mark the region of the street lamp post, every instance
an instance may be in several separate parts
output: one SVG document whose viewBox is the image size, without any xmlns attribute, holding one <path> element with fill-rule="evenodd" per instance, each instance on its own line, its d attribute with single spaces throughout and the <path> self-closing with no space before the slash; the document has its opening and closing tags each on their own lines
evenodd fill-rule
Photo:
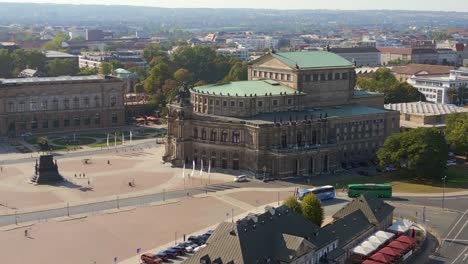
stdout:
<svg viewBox="0 0 468 264">
<path fill-rule="evenodd" d="M 442 178 L 443 182 L 443 191 L 442 204 L 442 208 L 444 211 L 445 203 L 445 184 L 447 176 L 445 176 Z"/>
</svg>

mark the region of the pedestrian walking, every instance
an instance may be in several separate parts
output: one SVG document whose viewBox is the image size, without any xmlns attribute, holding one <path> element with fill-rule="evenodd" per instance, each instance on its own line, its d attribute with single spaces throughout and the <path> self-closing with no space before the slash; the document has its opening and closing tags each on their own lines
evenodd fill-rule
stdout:
<svg viewBox="0 0 468 264">
<path fill-rule="evenodd" d="M 77 178 L 77 174 L 75 173 L 74 177 Z"/>
<path fill-rule="evenodd" d="M 90 184 L 90 180 L 88 180 L 88 187 Z"/>
<path fill-rule="evenodd" d="M 86 177 L 84 172 L 83 175 L 84 179 Z"/>
<path fill-rule="evenodd" d="M 107 164 L 110 165 L 110 160 L 109 161 L 108 159 Z"/>
<path fill-rule="evenodd" d="M 28 230 L 26 230 L 28 229 L 24 230 L 24 236 L 27 237 L 28 237 Z"/>
</svg>

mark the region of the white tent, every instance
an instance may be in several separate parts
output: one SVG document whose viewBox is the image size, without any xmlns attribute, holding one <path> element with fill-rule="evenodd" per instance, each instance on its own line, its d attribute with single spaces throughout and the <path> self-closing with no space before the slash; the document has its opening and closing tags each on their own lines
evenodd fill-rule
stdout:
<svg viewBox="0 0 468 264">
<path fill-rule="evenodd" d="M 393 233 L 382 231 L 378 231 L 373 235 L 375 236 L 387 239 L 388 240 L 395 236 Z"/>
<path fill-rule="evenodd" d="M 378 242 L 373 242 L 366 240 L 364 241 L 359 245 L 361 246 L 373 249 L 374 250 L 378 248 L 382 243 Z"/>
<path fill-rule="evenodd" d="M 370 255 L 374 250 L 372 250 L 372 249 L 360 246 L 358 246 L 353 249 L 353 253 L 361 255 L 366 256 Z"/>
<path fill-rule="evenodd" d="M 367 240 L 372 243 L 379 243 L 379 245 L 381 245 L 387 241 L 387 239 L 382 237 L 379 237 L 374 235 L 370 237 Z"/>
<path fill-rule="evenodd" d="M 404 220 L 399 220 L 393 223 L 393 225 L 388 228 L 389 231 L 398 232 L 403 232 L 403 233 L 408 231 L 413 224 L 413 222 L 406 219 L 402 219 Z"/>
</svg>

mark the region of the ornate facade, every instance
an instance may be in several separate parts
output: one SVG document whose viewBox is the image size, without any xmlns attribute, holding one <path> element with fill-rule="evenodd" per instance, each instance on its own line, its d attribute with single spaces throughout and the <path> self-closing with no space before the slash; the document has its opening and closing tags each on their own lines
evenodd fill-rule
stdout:
<svg viewBox="0 0 468 264">
<path fill-rule="evenodd" d="M 61 77 L 40 77 L 9 79 L 0 79 L 0 136 L 16 136 L 27 132 L 38 134 L 57 132 L 76 131 L 86 129 L 92 129 L 125 125 L 124 108 L 124 94 L 125 90 L 124 83 L 121 79 L 111 77 L 95 76 L 63 76 Z"/>
<path fill-rule="evenodd" d="M 367 161 L 373 159 L 377 150 L 388 136 L 399 129 L 398 112 L 384 110 L 383 105 L 383 97 L 354 92 L 355 78 L 354 66 L 348 61 L 332 53 L 326 52 L 291 52 L 289 53 L 272 53 L 258 59 L 249 66 L 249 81 L 235 82 L 219 85 L 213 85 L 181 89 L 177 101 L 169 105 L 168 135 L 164 160 L 178 166 L 184 163 L 192 164 L 193 159 L 199 167 L 203 161 L 204 166 L 209 166 L 237 170 L 246 170 L 268 177 L 309 176 L 338 172 L 348 161 Z"/>
</svg>

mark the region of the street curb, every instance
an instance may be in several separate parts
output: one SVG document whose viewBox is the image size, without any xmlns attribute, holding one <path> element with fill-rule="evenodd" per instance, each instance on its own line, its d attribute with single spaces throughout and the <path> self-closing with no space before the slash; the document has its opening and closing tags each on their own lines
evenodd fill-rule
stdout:
<svg viewBox="0 0 468 264">
<path fill-rule="evenodd" d="M 103 213 L 108 214 L 115 214 L 119 213 L 132 211 L 136 209 L 136 208 L 131 207 L 133 208 L 128 208 L 112 209 L 103 211 Z"/>
<path fill-rule="evenodd" d="M 23 228 L 29 227 L 34 225 L 36 223 L 22 223 L 24 224 L 13 225 L 9 225 L 0 227 L 0 231 L 10 231 Z"/>
<path fill-rule="evenodd" d="M 67 216 L 55 218 L 51 219 L 57 222 L 63 222 L 75 220 L 84 219 L 88 217 L 87 215 L 81 215 L 76 216 Z"/>
</svg>

